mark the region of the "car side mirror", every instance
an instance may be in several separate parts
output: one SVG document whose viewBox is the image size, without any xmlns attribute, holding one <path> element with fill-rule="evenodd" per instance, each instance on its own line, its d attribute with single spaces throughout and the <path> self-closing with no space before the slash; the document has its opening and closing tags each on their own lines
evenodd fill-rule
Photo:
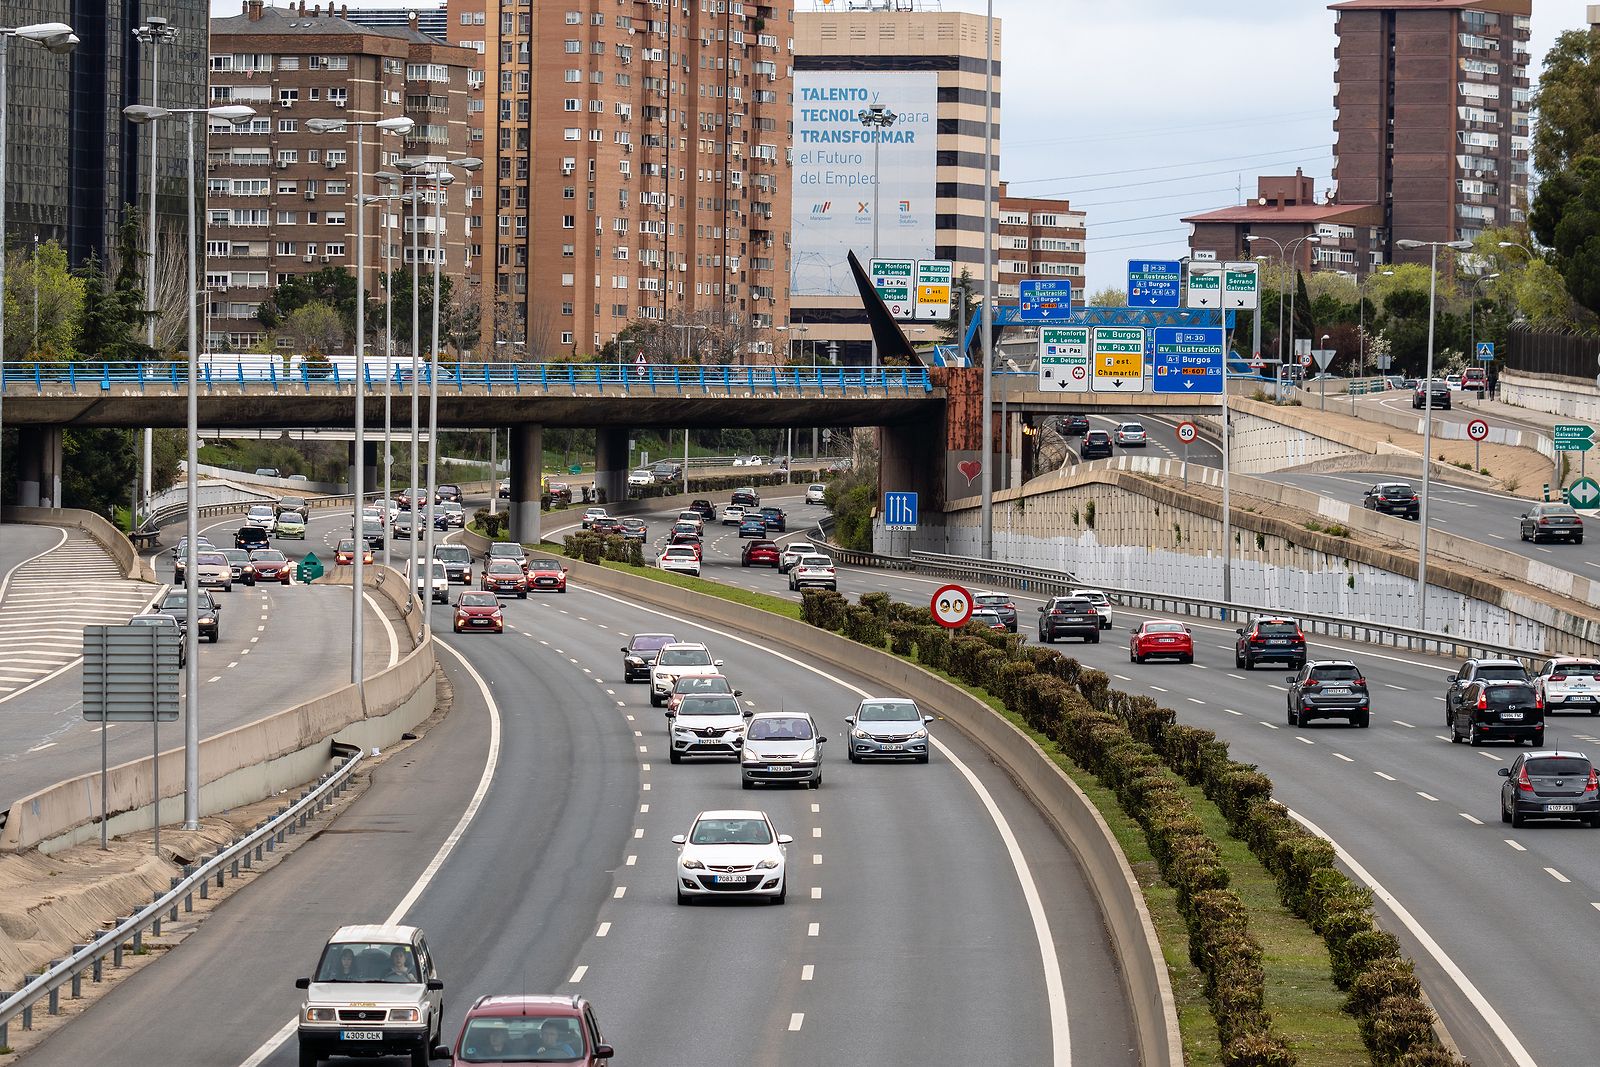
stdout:
<svg viewBox="0 0 1600 1067">
<path fill-rule="evenodd" d="M 310 977 L 300 977 L 295 980 L 295 988 L 304 990 L 309 988 L 310 982 Z"/>
<path fill-rule="evenodd" d="M 828 739 L 826 736 L 819 736 L 817 739 L 817 744 L 826 743 Z"/>
<path fill-rule="evenodd" d="M 1497 768 L 1497 775 L 1504 777 L 1509 777 L 1510 773 L 1510 768 L 1507 767 Z"/>
<path fill-rule="evenodd" d="M 742 697 L 743 691 L 735 688 L 732 695 L 736 697 Z"/>
<path fill-rule="evenodd" d="M 1528 514 L 1524 513 L 1519 516 L 1519 518 L 1524 519 L 1528 518 Z"/>
<path fill-rule="evenodd" d="M 1236 628 L 1236 633 L 1241 636 L 1245 635 L 1245 630 L 1242 628 Z"/>
<path fill-rule="evenodd" d="M 426 985 L 427 990 L 432 991 L 442 991 L 445 987 L 444 983 L 441 979 L 433 978 L 427 980 Z"/>
<path fill-rule="evenodd" d="M 935 720 L 934 716 L 928 715 L 924 715 L 923 720 L 924 724 L 932 724 Z"/>
<path fill-rule="evenodd" d="M 613 1047 L 608 1044 L 596 1044 L 593 1049 L 593 1055 L 598 1059 L 609 1059 L 614 1057 L 615 1053 Z"/>
<path fill-rule="evenodd" d="M 713 666 L 719 667 L 719 668 L 723 666 L 724 661 L 720 659 L 713 661 Z"/>
<path fill-rule="evenodd" d="M 677 711 L 669 708 L 665 710 L 664 714 L 669 718 L 675 718 L 677 714 Z"/>
<path fill-rule="evenodd" d="M 1045 605 L 1040 605 L 1036 607 L 1036 612 L 1043 613 L 1045 609 Z"/>
<path fill-rule="evenodd" d="M 622 646 L 620 649 L 621 652 L 625 654 L 631 650 L 626 646 Z"/>
<path fill-rule="evenodd" d="M 754 709 L 748 708 L 744 708 L 741 715 L 745 718 L 753 718 L 755 713 Z"/>
<path fill-rule="evenodd" d="M 777 839 L 777 842 L 781 845 L 786 845 L 793 842 L 793 836 L 786 834 L 780 834 Z"/>
<path fill-rule="evenodd" d="M 675 835 L 671 838 L 671 842 L 678 845 L 682 845 L 686 843 L 686 835 L 679 834 L 681 835 Z"/>
<path fill-rule="evenodd" d="M 431 1060 L 449 1060 L 453 1058 L 452 1050 L 448 1046 L 439 1045 L 431 1048 L 429 1056 Z"/>
<path fill-rule="evenodd" d="M 1128 632 L 1133 633 L 1138 633 L 1139 627 L 1135 626 L 1128 628 Z"/>
<path fill-rule="evenodd" d="M 844 721 L 849 725 L 854 725 L 856 721 L 856 717 L 853 715 L 844 717 Z"/>
</svg>

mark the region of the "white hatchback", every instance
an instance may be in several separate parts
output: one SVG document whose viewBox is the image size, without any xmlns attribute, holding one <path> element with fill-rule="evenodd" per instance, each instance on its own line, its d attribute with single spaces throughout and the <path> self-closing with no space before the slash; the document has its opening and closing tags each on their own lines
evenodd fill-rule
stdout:
<svg viewBox="0 0 1600 1067">
<path fill-rule="evenodd" d="M 677 880 L 677 902 L 682 905 L 697 899 L 713 897 L 758 897 L 780 905 L 786 900 L 786 846 L 792 842 L 792 836 L 777 833 L 766 813 L 754 810 L 715 810 L 698 813 L 688 833 L 674 836 L 671 841 L 680 847 L 676 865 Z"/>
<path fill-rule="evenodd" d="M 822 483 L 814 483 L 808 486 L 805 499 L 807 504 L 820 505 L 825 503 L 826 485 Z"/>
<path fill-rule="evenodd" d="M 1534 679 L 1535 688 L 1542 699 L 1547 713 L 1557 711 L 1584 711 L 1591 715 L 1600 715 L 1600 661 L 1591 658 L 1559 657 L 1548 660 Z"/>
<path fill-rule="evenodd" d="M 1124 422 L 1116 425 L 1113 434 L 1115 444 L 1119 447 L 1146 447 L 1148 442 L 1146 430 L 1141 424 L 1134 422 Z"/>
<path fill-rule="evenodd" d="M 246 524 L 260 526 L 270 534 L 274 531 L 276 526 L 275 511 L 271 505 L 262 504 L 250 506 L 246 516 Z"/>
</svg>

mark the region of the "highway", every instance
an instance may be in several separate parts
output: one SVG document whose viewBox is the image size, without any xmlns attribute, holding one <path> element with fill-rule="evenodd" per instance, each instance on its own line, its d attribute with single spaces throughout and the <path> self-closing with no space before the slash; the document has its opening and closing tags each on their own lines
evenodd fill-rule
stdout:
<svg viewBox="0 0 1600 1067">
<path fill-rule="evenodd" d="M 1600 892 L 1600 837 L 1574 825 L 1532 825 L 1514 831 L 1498 822 L 1498 767 L 1507 766 L 1517 749 L 1498 745 L 1478 749 L 1451 745 L 1444 730 L 1442 693 L 1456 662 L 1314 638 L 1311 657 L 1352 659 L 1363 668 L 1373 700 L 1372 727 L 1363 730 L 1323 721 L 1299 730 L 1286 724 L 1286 668 L 1266 666 L 1250 673 L 1234 668 L 1232 629 L 1222 624 L 1190 622 L 1197 644 L 1197 663 L 1132 665 L 1127 658 L 1127 629 L 1145 616 L 1120 612 L 1099 645 L 1059 644 L 1059 650 L 1111 674 L 1115 686 L 1154 697 L 1177 711 L 1181 721 L 1216 731 L 1231 747 L 1234 758 L 1259 765 L 1275 782 L 1276 798 L 1329 834 L 1406 910 L 1411 926 L 1388 903 L 1379 902 L 1386 927 L 1401 937 L 1452 1033 L 1474 1065 L 1552 1063 L 1600 1038 L 1585 980 Z M 739 541 L 731 528 L 709 527 L 704 576 L 791 599 L 785 579 L 774 571 L 738 567 Z M 922 606 L 942 580 L 865 568 L 839 567 L 840 591 L 851 598 L 877 590 Z M 1548 719 L 1546 745 L 1598 753 L 1600 719 L 1559 714 Z M 791 516 L 789 541 L 823 513 L 791 495 L 762 500 L 784 506 Z M 1040 600 L 1017 595 L 1021 626 L 1031 634 Z M 1528 968 L 1506 962 L 1537 959 L 1538 996 L 1528 997 Z M 1498 1035 L 1473 998 L 1492 1006 L 1506 1031 Z M 1531 1059 L 1519 1060 L 1505 1051 L 1507 1036 L 1523 1045 Z M 664 514 L 651 517 L 652 535 L 669 528 Z M 1437 957 L 1423 945 L 1425 936 L 1440 947 Z M 1557 951 L 1559 945 L 1584 946 L 1579 952 Z"/>
<path fill-rule="evenodd" d="M 236 583 L 231 592 L 213 594 L 222 607 L 219 642 L 198 644 L 202 695 L 202 737 L 220 733 L 336 688 L 349 680 L 349 589 L 329 586 L 258 584 L 254 588 Z M 81 720 L 81 666 L 76 665 L 22 694 L 0 721 L 0 807 L 43 787 L 99 768 L 101 728 Z M 382 600 L 368 595 L 365 633 L 367 672 L 380 670 L 410 647 L 400 623 L 381 610 Z M 81 599 L 62 590 L 72 630 L 80 630 L 83 623 L 124 621 L 162 588 L 116 580 L 110 585 L 134 587 L 136 597 L 124 594 L 116 612 L 87 619 Z M 151 730 L 141 724 L 113 724 L 109 728 L 108 753 L 112 764 L 147 756 L 152 748 Z M 324 511 L 312 513 L 305 550 L 323 549 L 324 539 L 350 523 L 347 514 Z M 62 535 L 52 527 L 6 526 L 7 550 L 42 539 L 46 548 Z M 202 522 L 201 530 L 219 546 L 232 546 L 232 533 L 242 522 L 240 515 Z M 169 526 L 164 545 L 151 553 L 158 581 L 172 582 L 171 549 L 181 532 Z M 182 722 L 161 725 L 163 749 L 182 743 Z M 0 632 L 28 617 L 14 614 L 8 603 L 0 609 Z M 303 554 L 300 541 L 273 542 L 293 558 Z M 35 635 L 39 623 L 30 621 L 18 632 Z M 58 580 L 69 583 L 75 571 L 69 566 Z M 81 643 L 74 635 L 72 654 L 81 656 Z M 331 568 L 330 550 L 318 552 Z"/>
<path fill-rule="evenodd" d="M 843 756 L 843 720 L 872 681 L 811 669 L 798 649 L 768 649 L 735 635 L 576 587 L 568 594 L 505 600 L 508 633 L 450 635 L 447 608 L 432 609 L 447 650 L 440 657 L 454 690 L 455 711 L 419 742 L 372 772 L 373 789 L 273 873 L 246 887 L 180 949 L 129 980 L 30 1057 L 36 1064 L 79 1064 L 114 1046 L 125 1061 L 234 1066 L 294 1063 L 295 977 L 309 971 L 327 934 L 342 923 L 405 919 L 425 928 L 446 980 L 446 1037 L 453 1038 L 470 1000 L 486 992 L 565 991 L 590 997 L 619 1062 L 692 1067 L 715 1063 L 936 1062 L 1135 1064 L 1131 1024 L 1102 920 L 1073 857 L 1010 780 L 952 728 L 933 727 L 940 745 L 930 765 L 850 765 Z M 742 791 L 730 763 L 667 763 L 663 711 L 650 707 L 646 686 L 621 683 L 621 644 L 643 629 L 706 641 L 756 708 L 808 708 L 832 741 L 822 789 Z M 788 853 L 791 888 L 786 906 L 675 906 L 671 839 L 703 808 L 761 806 L 794 841 Z M 227 1026 L 150 1027 L 151 1018 L 228 1018 Z M 439 849 L 464 825 L 453 849 L 438 862 Z"/>
</svg>

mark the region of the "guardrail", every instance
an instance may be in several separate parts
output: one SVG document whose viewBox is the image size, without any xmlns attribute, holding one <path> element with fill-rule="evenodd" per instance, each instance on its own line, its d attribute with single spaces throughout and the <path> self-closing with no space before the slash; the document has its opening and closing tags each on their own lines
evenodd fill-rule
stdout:
<svg viewBox="0 0 1600 1067">
<path fill-rule="evenodd" d="M 681 394 L 866 395 L 931 393 L 933 385 L 926 367 L 783 367 L 775 365 L 589 364 L 565 363 L 441 363 L 436 381 L 425 364 L 417 379 L 429 388 L 538 393 L 590 391 L 628 395 Z M 347 359 L 299 365 L 298 374 L 284 369 L 277 360 L 207 361 L 198 368 L 200 389 L 208 393 L 219 389 L 273 392 L 349 389 L 359 381 L 364 392 L 381 391 L 386 383 L 409 388 L 413 380 L 409 364 L 397 364 L 386 371 L 384 362 L 355 364 Z M 0 364 L 0 393 L 105 393 L 116 387 L 187 393 L 187 370 L 185 364 L 15 362 Z"/>
<path fill-rule="evenodd" d="M 48 1015 L 59 1015 L 61 989 L 67 987 L 69 999 L 79 999 L 85 970 L 94 984 L 103 981 L 104 961 L 110 956 L 113 967 L 121 967 L 126 944 L 131 940 L 133 953 L 141 952 L 144 932 L 159 937 L 162 921 L 177 922 L 180 912 L 192 912 L 195 895 L 207 900 L 213 882 L 220 889 L 228 876 L 236 879 L 303 826 L 345 790 L 362 756 L 359 747 L 334 744 L 335 754 L 347 757 L 340 767 L 324 775 L 295 801 L 228 845 L 219 846 L 214 856 L 199 865 L 186 865 L 181 876 L 173 877 L 171 889 L 141 910 L 118 921 L 115 927 L 88 943 L 76 946 L 73 955 L 54 961 L 20 990 L 0 994 L 0 1049 L 8 1045 L 8 1025 L 20 1016 L 22 1030 L 32 1030 L 35 1005 L 46 999 Z"/>
</svg>

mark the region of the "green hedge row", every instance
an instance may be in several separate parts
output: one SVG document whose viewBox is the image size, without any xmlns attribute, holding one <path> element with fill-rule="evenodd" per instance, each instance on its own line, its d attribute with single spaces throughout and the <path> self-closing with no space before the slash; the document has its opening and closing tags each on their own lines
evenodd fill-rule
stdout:
<svg viewBox="0 0 1600 1067">
<path fill-rule="evenodd" d="M 590 531 L 582 531 L 564 536 L 563 551 L 568 558 L 577 559 L 593 564 L 610 561 L 640 566 L 645 564 L 643 547 L 637 540 L 630 540 L 616 534 L 597 534 Z"/>
<path fill-rule="evenodd" d="M 1272 781 L 1254 766 L 1230 760 L 1228 746 L 1211 731 L 1178 723 L 1174 712 L 1151 699 L 1112 688 L 1107 675 L 1047 647 L 1026 645 L 1020 637 L 973 625 L 955 632 L 934 624 L 928 609 L 899 604 L 880 593 L 865 594 L 857 607 L 835 592 L 807 591 L 801 604 L 804 621 L 899 655 L 915 654 L 921 664 L 988 691 L 1115 792 L 1123 809 L 1141 825 L 1164 878 L 1173 886 L 1188 929 L 1191 958 L 1204 977 L 1227 1065 L 1271 1067 L 1296 1062 L 1264 1008 L 1261 954 L 1211 840 L 1179 789 L 1184 783 L 1201 787 L 1226 818 L 1232 834 L 1245 843 L 1274 877 L 1283 903 L 1322 937 L 1330 952 L 1335 983 L 1347 994 L 1345 1009 L 1355 1017 L 1376 1066 L 1462 1067 L 1462 1061 L 1438 1045 L 1433 1014 L 1396 938 L 1375 925 L 1370 894 L 1338 871 L 1332 846 L 1294 821 L 1285 808 L 1271 800 Z"/>
</svg>

